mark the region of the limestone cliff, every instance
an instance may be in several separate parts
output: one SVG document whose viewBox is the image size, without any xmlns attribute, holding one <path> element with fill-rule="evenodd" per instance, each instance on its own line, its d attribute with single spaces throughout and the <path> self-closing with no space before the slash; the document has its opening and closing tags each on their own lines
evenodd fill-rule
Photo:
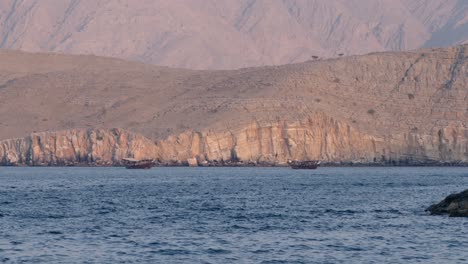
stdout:
<svg viewBox="0 0 468 264">
<path fill-rule="evenodd" d="M 370 135 L 362 132 L 346 122 L 336 120 L 322 113 L 318 113 L 299 121 L 291 121 L 281 120 L 270 122 L 262 122 L 254 121 L 241 129 L 198 132 L 186 132 L 176 137 L 172 136 L 164 140 L 158 142 L 158 157 L 163 160 L 184 160 L 191 157 L 197 157 L 199 161 L 226 160 L 238 160 L 242 161 L 269 164 L 285 163 L 288 159 L 299 160 L 321 160 L 325 162 L 339 163 L 344 162 L 394 164 L 405 164 L 430 163 L 434 161 L 458 163 L 468 163 L 468 136 L 466 128 L 456 123 L 451 124 L 443 128 L 433 130 L 427 134 L 421 134 L 416 131 L 405 131 L 401 133 L 383 136 Z"/>
<path fill-rule="evenodd" d="M 96 130 L 73 130 L 54 132 L 40 133 L 36 133 L 24 138 L 0 141 L 0 160 L 2 165 L 34 165 L 38 166 L 71 165 L 77 164 L 86 165 L 117 165 L 124 157 L 133 157 L 137 158 L 154 157 L 157 153 L 154 143 L 150 140 L 140 135 L 129 133 L 120 129 L 105 130 L 100 129 Z"/>
<path fill-rule="evenodd" d="M 154 142 L 140 135 L 127 132 L 121 129 L 103 130 L 71 130 L 58 132 L 36 133 L 25 138 L 0 141 L 0 160 L 2 165 L 117 165 L 126 157 L 158 159 L 162 164 L 185 164 L 188 159 L 196 158 L 199 164 L 221 164 L 225 162 L 246 164 L 273 165 L 285 164 L 288 159 L 303 160 L 316 159 L 331 163 L 349 162 L 365 164 L 426 164 L 434 161 L 461 164 L 468 163 L 468 142 L 464 127 L 451 125 L 424 135 L 413 131 L 386 137 L 379 137 L 366 134 L 341 121 L 335 120 L 322 113 L 318 113 L 300 121 L 279 120 L 267 123 L 255 121 L 239 129 L 234 129 L 199 131 L 189 131 Z"/>
</svg>

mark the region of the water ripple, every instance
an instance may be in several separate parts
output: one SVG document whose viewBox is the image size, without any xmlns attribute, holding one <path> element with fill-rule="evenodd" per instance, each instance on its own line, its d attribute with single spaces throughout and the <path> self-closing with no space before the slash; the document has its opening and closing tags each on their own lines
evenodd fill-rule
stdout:
<svg viewBox="0 0 468 264">
<path fill-rule="evenodd" d="M 468 168 L 322 168 L 316 171 L 298 171 L 281 168 L 160 168 L 142 171 L 133 171 L 117 168 L 0 168 L 0 262 L 13 263 L 462 263 L 468 261 L 468 219 L 428 216 L 424 208 L 453 192 L 462 190 L 468 186 Z"/>
</svg>

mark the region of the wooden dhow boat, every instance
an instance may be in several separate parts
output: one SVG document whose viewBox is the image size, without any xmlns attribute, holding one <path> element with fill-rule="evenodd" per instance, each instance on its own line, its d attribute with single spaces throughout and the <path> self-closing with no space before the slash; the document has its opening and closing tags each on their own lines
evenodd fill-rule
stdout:
<svg viewBox="0 0 468 264">
<path fill-rule="evenodd" d="M 126 169 L 149 169 L 155 166 L 156 164 L 156 162 L 154 160 L 150 159 L 145 159 L 141 160 L 130 158 L 124 158 L 123 160 L 123 164 L 124 164 Z"/>
<path fill-rule="evenodd" d="M 293 161 L 289 160 L 288 163 L 289 166 L 293 169 L 316 169 L 319 167 L 320 163 L 321 162 L 316 160 L 302 161 Z"/>
</svg>

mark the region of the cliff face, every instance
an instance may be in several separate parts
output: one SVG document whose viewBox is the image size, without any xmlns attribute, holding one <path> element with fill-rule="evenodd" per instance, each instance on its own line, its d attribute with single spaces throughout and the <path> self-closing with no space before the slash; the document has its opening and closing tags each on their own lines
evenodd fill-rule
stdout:
<svg viewBox="0 0 468 264">
<path fill-rule="evenodd" d="M 140 135 L 129 133 L 120 129 L 113 129 L 111 130 L 71 130 L 55 132 L 40 133 L 36 133 L 24 138 L 0 141 L 0 160 L 2 165 L 67 165 L 79 164 L 86 165 L 117 165 L 124 157 L 133 157 L 137 158 L 152 157 L 156 155 L 156 147 L 152 141 Z"/>
<path fill-rule="evenodd" d="M 459 163 L 468 163 L 468 143 L 466 129 L 455 124 L 434 131 L 430 134 L 419 134 L 415 131 L 384 137 L 378 137 L 365 134 L 345 123 L 331 118 L 324 114 L 318 113 L 300 121 L 290 121 L 280 120 L 269 123 L 262 123 L 255 121 L 240 129 L 227 129 L 216 131 L 187 132 L 154 142 L 140 135 L 127 132 L 121 129 L 103 130 L 73 130 L 33 134 L 25 138 L 0 141 L 0 160 L 2 165 L 70 165 L 74 164 L 99 165 L 119 165 L 124 157 L 133 157 L 138 159 L 151 158 L 167 164 L 185 164 L 188 159 L 196 158 L 200 165 L 209 163 L 236 162 L 270 165 L 284 164 L 288 159 L 301 160 L 317 159 L 326 162 L 352 162 L 359 163 L 408 164 L 423 163 L 433 161 Z"/>
<path fill-rule="evenodd" d="M 468 162 L 468 134 L 465 127 L 455 123 L 440 129 L 435 129 L 427 134 L 420 134 L 416 131 L 407 131 L 402 133 L 383 136 L 370 135 L 360 131 L 349 124 L 332 118 L 322 113 L 318 113 L 300 121 L 279 121 L 264 123 L 254 121 L 243 129 L 235 130 L 226 129 L 218 131 L 184 133 L 176 137 L 170 137 L 158 143 L 159 149 L 159 157 L 163 160 L 184 160 L 191 157 L 197 157 L 199 161 L 226 160 L 240 160 L 246 162 L 255 162 L 268 164 L 285 163 L 288 159 L 299 160 L 321 160 L 325 162 L 388 163 L 410 164 L 435 161 L 446 162 Z"/>
</svg>

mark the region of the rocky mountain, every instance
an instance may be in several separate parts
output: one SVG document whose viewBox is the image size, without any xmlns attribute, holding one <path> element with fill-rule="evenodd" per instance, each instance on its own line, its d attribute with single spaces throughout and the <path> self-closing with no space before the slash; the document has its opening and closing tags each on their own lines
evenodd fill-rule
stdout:
<svg viewBox="0 0 468 264">
<path fill-rule="evenodd" d="M 326 162 L 393 163 L 449 162 L 453 163 L 468 162 L 468 95 L 467 44 L 449 48 L 425 49 L 409 52 L 387 52 L 279 66 L 257 67 L 225 71 L 200 71 L 175 69 L 100 57 L 25 53 L 14 51 L 0 51 L 0 141 L 0 160 L 2 164 L 67 164 L 71 163 L 116 164 L 124 157 L 153 158 L 170 163 L 179 163 L 195 157 L 201 162 L 239 161 L 268 164 L 279 164 L 291 159 L 319 159 Z"/>
<path fill-rule="evenodd" d="M 0 48 L 39 52 L 54 52 L 74 54 L 90 54 L 135 60 L 159 65 L 197 69 L 232 69 L 242 67 L 285 64 L 305 61 L 315 57 L 336 57 L 341 54 L 348 55 L 390 50 L 396 51 L 438 46 L 446 46 L 466 43 L 468 39 L 468 1 L 464 0 L 235 0 L 35 0 L 1 0 L 0 5 Z"/>
</svg>

